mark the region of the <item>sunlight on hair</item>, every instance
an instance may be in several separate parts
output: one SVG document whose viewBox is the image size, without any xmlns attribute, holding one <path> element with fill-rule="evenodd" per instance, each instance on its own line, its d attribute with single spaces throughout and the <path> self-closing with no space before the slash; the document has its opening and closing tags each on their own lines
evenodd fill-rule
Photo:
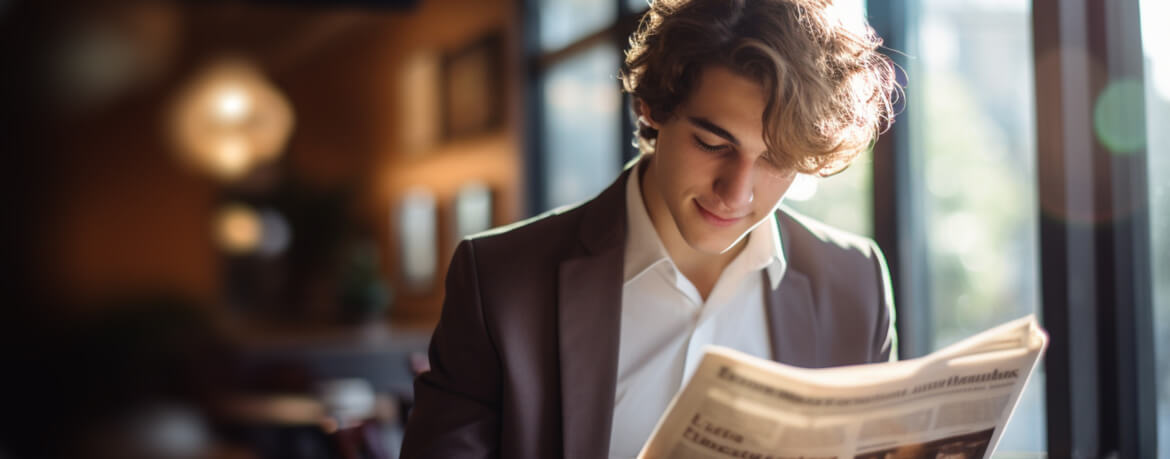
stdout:
<svg viewBox="0 0 1170 459">
<path fill-rule="evenodd" d="M 892 60 L 881 51 L 882 39 L 865 23 L 864 2 L 857 0 L 833 2 L 800 2 L 791 0 L 772 2 L 654 2 L 632 37 L 620 77 L 625 91 L 645 105 L 651 118 L 665 119 L 691 95 L 704 65 L 722 65 L 762 83 L 769 96 L 763 116 L 765 144 L 777 154 L 776 162 L 793 166 L 800 173 L 831 175 L 844 169 L 894 121 L 893 102 L 901 92 Z M 641 151 L 653 151 L 657 131 L 637 129 L 637 138 Z M 671 37 L 669 47 L 664 37 Z"/>
<path fill-rule="evenodd" d="M 843 22 L 850 30 L 864 30 L 869 26 L 866 20 L 867 12 L 866 5 L 864 0 L 838 0 L 833 2 L 829 9 L 830 14 L 837 17 L 837 19 Z"/>
</svg>

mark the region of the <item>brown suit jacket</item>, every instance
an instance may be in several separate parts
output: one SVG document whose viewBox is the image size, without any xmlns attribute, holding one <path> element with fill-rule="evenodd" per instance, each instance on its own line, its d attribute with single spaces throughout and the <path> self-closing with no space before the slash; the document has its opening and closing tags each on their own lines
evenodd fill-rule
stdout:
<svg viewBox="0 0 1170 459">
<path fill-rule="evenodd" d="M 458 246 L 447 274 L 445 304 L 428 350 L 432 369 L 415 380 L 415 406 L 407 423 L 402 458 L 604 458 L 608 455 L 618 359 L 626 220 L 625 195 L 627 172 L 597 197 L 575 208 L 548 214 L 462 241 Z M 888 360 L 893 345 L 892 297 L 885 263 L 875 244 L 864 238 L 848 235 L 782 209 L 776 213 L 789 268 L 775 291 L 764 281 L 772 351 L 776 361 L 803 367 L 826 367 Z"/>
</svg>

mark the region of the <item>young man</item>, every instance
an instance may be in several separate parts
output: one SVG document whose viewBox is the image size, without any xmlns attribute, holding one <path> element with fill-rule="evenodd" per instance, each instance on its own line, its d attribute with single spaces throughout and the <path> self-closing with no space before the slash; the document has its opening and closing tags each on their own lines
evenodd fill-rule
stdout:
<svg viewBox="0 0 1170 459">
<path fill-rule="evenodd" d="M 670 400 L 693 371 L 705 345 L 718 344 L 792 365 L 822 367 L 889 360 L 893 347 L 892 299 L 885 264 L 875 244 L 777 208 L 797 173 L 828 174 L 844 168 L 890 120 L 890 97 L 895 88 L 890 61 L 876 52 L 880 41 L 863 22 L 842 19 L 828 0 L 656 0 L 633 38 L 621 79 L 635 101 L 641 156 L 606 190 L 589 202 L 465 240 L 459 245 L 448 273 L 444 309 L 430 346 L 431 369 L 415 381 L 416 404 L 407 425 L 402 457 L 600 458 L 636 456 Z"/>
</svg>

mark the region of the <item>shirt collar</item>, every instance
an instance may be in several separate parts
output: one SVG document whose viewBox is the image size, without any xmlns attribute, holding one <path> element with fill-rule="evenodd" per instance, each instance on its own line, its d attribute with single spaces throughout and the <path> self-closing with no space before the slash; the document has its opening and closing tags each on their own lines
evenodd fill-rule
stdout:
<svg viewBox="0 0 1170 459">
<path fill-rule="evenodd" d="M 745 258 L 745 265 L 750 269 L 767 269 L 770 286 L 773 290 L 777 288 L 787 268 L 787 262 L 783 252 L 777 220 L 774 216 L 770 216 L 752 230 L 746 247 L 740 256 Z"/>
<path fill-rule="evenodd" d="M 626 183 L 626 206 L 628 230 L 623 276 L 623 282 L 628 283 L 637 278 L 654 266 L 663 262 L 673 263 L 663 245 L 648 214 L 642 197 L 640 183 L 640 173 L 645 164 L 644 160 L 638 160 L 632 167 Z M 738 258 L 746 257 L 742 264 L 752 270 L 766 269 L 772 290 L 777 288 L 787 268 L 787 262 L 783 252 L 777 220 L 773 217 L 766 219 L 751 231 L 747 245 Z"/>
<path fill-rule="evenodd" d="M 625 249 L 625 257 L 623 282 L 627 283 L 635 279 L 655 265 L 665 261 L 669 262 L 669 257 L 656 231 L 645 207 L 641 192 L 640 181 L 641 171 L 646 161 L 639 160 L 633 165 L 627 180 L 626 193 L 626 207 L 628 227 L 627 243 Z"/>
</svg>

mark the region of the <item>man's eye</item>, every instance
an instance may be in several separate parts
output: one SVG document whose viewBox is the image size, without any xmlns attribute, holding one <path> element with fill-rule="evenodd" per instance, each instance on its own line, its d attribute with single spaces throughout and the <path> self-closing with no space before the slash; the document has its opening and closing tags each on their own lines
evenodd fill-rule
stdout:
<svg viewBox="0 0 1170 459">
<path fill-rule="evenodd" d="M 720 151 L 726 148 L 726 145 L 711 145 L 706 143 L 701 140 L 696 136 L 694 139 L 694 141 L 699 148 L 703 150 L 711 152 Z"/>
</svg>

